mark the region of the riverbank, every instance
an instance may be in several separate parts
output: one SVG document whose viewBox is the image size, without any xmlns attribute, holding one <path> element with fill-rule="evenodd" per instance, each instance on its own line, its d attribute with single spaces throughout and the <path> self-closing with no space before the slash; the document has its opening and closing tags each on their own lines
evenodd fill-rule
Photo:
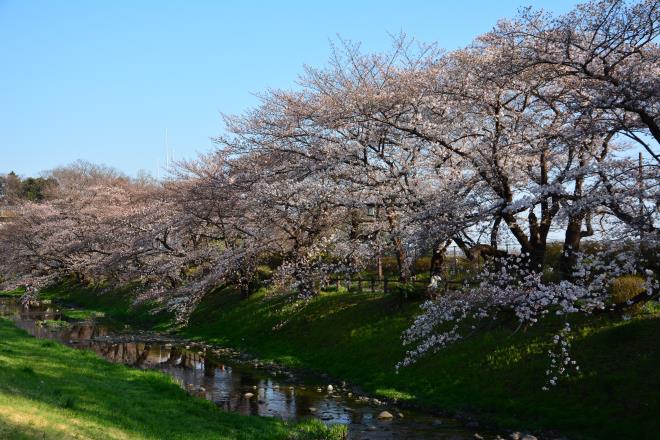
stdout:
<svg viewBox="0 0 660 440">
<path fill-rule="evenodd" d="M 310 422 L 303 425 L 293 426 L 272 418 L 248 417 L 222 411 L 210 402 L 193 397 L 180 388 L 170 377 L 158 372 L 140 370 L 106 362 L 91 352 L 72 349 L 51 341 L 37 339 L 14 327 L 10 321 L 0 318 L 0 439 L 194 439 L 329 439 L 330 434 L 320 422 Z"/>
<path fill-rule="evenodd" d="M 573 343 L 573 352 L 582 369 L 582 374 L 546 392 L 541 390 L 547 366 L 546 343 L 543 326 L 515 332 L 516 322 L 500 321 L 469 339 L 396 374 L 394 366 L 404 355 L 399 336 L 418 311 L 418 303 L 403 302 L 394 295 L 349 293 L 344 291 L 324 294 L 299 310 L 294 311 L 289 297 L 268 298 L 263 291 L 244 301 L 237 293 L 225 289 L 208 296 L 194 313 L 188 326 L 179 332 L 186 337 L 232 347 L 290 366 L 313 369 L 356 384 L 374 395 L 397 399 L 454 413 L 476 414 L 481 421 L 507 428 L 559 433 L 572 439 L 655 438 L 660 431 L 660 400 L 657 394 L 660 384 L 657 372 L 660 359 L 660 316 L 649 314 L 625 321 L 618 317 L 603 316 L 581 324 L 578 338 Z M 45 292 L 50 296 L 104 311 L 121 308 L 126 299 L 123 293 L 96 294 L 89 290 L 66 287 Z M 139 322 L 145 311 L 126 308 L 123 312 L 128 321 Z M 150 315 L 156 327 L 165 328 L 168 317 Z"/>
</svg>

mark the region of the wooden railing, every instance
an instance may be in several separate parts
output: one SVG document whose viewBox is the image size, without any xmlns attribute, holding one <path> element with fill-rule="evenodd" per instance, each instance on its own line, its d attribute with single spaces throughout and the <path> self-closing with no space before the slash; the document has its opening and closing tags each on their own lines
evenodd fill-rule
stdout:
<svg viewBox="0 0 660 440">
<path fill-rule="evenodd" d="M 428 289 L 429 281 L 424 279 L 417 279 L 413 278 L 405 282 L 397 278 L 392 278 L 384 277 L 380 279 L 376 277 L 330 277 L 327 284 L 328 286 L 332 286 L 339 290 L 342 287 L 359 292 L 381 292 L 388 293 L 394 288 L 408 284 L 413 286 L 420 291 L 425 291 Z M 456 288 L 467 285 L 479 285 L 478 281 L 468 281 L 438 280 L 438 291 L 446 291 L 453 287 Z"/>
</svg>

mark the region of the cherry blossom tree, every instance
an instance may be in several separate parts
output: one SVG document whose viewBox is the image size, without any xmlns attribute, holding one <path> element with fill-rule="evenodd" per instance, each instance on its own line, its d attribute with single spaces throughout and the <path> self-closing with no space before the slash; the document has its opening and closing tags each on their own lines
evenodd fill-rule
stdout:
<svg viewBox="0 0 660 440">
<path fill-rule="evenodd" d="M 660 34 L 660 8 L 655 0 L 647 0 L 631 3 L 624 0 L 600 0 L 580 4 L 571 12 L 559 17 L 553 17 L 541 11 L 527 9 L 516 19 L 503 21 L 490 33 L 482 37 L 484 42 L 504 48 L 506 54 L 500 67 L 505 75 L 527 70 L 542 76 L 570 83 L 570 99 L 566 102 L 574 112 L 602 111 L 601 123 L 639 143 L 656 161 L 660 161 L 657 149 L 660 138 L 659 112 L 660 86 L 660 50 L 657 39 Z M 640 133 L 650 134 L 654 140 L 649 142 Z"/>
<path fill-rule="evenodd" d="M 447 52 L 401 35 L 394 38 L 390 51 L 364 54 L 359 44 L 339 40 L 325 69 L 306 68 L 295 90 L 270 90 L 261 95 L 261 104 L 241 115 L 225 116 L 228 134 L 218 139 L 215 151 L 175 165 L 167 179 L 130 178 L 110 168 L 80 162 L 53 170 L 44 177 L 56 183 L 34 201 L 11 197 L 11 219 L 0 226 L 0 244 L 7 255 L 0 263 L 0 272 L 10 285 L 42 286 L 64 277 L 74 277 L 81 282 L 132 283 L 141 299 L 174 311 L 184 322 L 205 294 L 221 286 L 234 285 L 247 297 L 258 282 L 259 265 L 271 266 L 271 286 L 307 299 L 319 293 L 331 274 L 349 277 L 388 254 L 396 258 L 400 281 L 409 282 L 416 255 L 432 255 L 430 290 L 436 289 L 445 250 L 452 242 L 463 249 L 467 258 L 495 260 L 480 277 L 480 288 L 454 291 L 430 304 L 405 337 L 410 344 L 419 343 L 404 363 L 458 338 L 461 322 L 477 320 L 499 308 L 511 310 L 526 325 L 558 309 L 564 315 L 608 310 L 605 274 L 643 273 L 650 293 L 639 301 L 654 297 L 656 267 L 644 257 L 657 249 L 658 197 L 658 17 L 658 2 L 588 1 L 560 18 L 527 8 L 516 19 L 503 21 L 467 47 Z M 551 235 L 564 236 L 559 278 L 552 284 L 543 273 Z M 581 242 L 588 237 L 603 243 L 620 243 L 586 254 Z M 499 248 L 504 238 L 514 238 L 522 252 L 514 257 Z M 568 345 L 569 327 L 556 334 Z M 456 331 L 437 333 L 438 328 L 451 323 Z M 555 354 L 564 361 L 567 351 Z M 613 254 L 627 255 L 623 262 Z"/>
</svg>

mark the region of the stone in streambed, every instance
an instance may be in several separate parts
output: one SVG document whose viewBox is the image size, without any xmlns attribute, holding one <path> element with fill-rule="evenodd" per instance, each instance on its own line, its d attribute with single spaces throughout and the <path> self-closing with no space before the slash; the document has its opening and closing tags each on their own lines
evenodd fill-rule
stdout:
<svg viewBox="0 0 660 440">
<path fill-rule="evenodd" d="M 377 418 L 383 420 L 389 420 L 394 418 L 394 417 L 390 412 L 386 411 L 382 411 L 382 412 L 378 414 Z"/>
</svg>

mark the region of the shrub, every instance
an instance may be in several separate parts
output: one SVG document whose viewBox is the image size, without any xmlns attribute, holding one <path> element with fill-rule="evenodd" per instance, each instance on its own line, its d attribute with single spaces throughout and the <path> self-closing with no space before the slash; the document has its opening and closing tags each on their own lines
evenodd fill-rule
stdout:
<svg viewBox="0 0 660 440">
<path fill-rule="evenodd" d="M 392 293 L 399 298 L 404 301 L 409 300 L 416 300 L 421 299 L 425 290 L 419 286 L 416 286 L 415 283 L 409 282 L 411 283 L 399 283 L 392 287 Z"/>
<path fill-rule="evenodd" d="M 548 281 L 559 281 L 560 269 L 560 264 L 561 256 L 563 252 L 563 243 L 549 243 L 546 248 L 546 251 L 544 263 L 544 272 L 547 276 Z"/>
<path fill-rule="evenodd" d="M 425 256 L 417 259 L 414 264 L 414 273 L 419 274 L 426 274 L 430 272 L 431 264 L 431 257 L 427 256 Z"/>
<path fill-rule="evenodd" d="M 645 281 L 643 277 L 636 275 L 626 275 L 618 278 L 613 282 L 610 291 L 613 304 L 621 304 L 633 298 L 640 293 L 644 291 L 645 287 Z M 639 303 L 626 310 L 626 313 L 638 313 L 643 309 L 643 304 Z"/>
</svg>

